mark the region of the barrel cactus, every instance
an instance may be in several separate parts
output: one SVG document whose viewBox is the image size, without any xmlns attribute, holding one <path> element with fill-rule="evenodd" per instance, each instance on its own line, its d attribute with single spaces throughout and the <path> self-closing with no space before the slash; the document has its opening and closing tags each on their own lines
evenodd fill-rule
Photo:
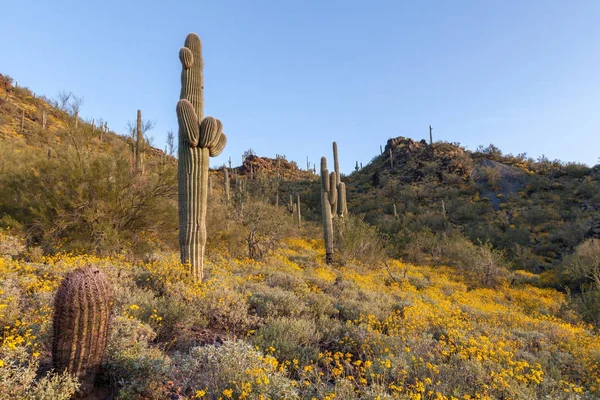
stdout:
<svg viewBox="0 0 600 400">
<path fill-rule="evenodd" d="M 201 53 L 201 42 L 197 34 L 191 33 L 186 38 L 184 47 L 180 50 L 179 55 L 182 66 L 180 99 L 176 107 L 179 125 L 178 170 L 179 237 L 182 263 L 190 265 L 192 277 L 201 281 L 203 277 L 204 256 L 207 238 L 206 224 L 209 164 L 209 158 L 219 155 L 224 149 L 227 139 L 222 130 L 222 122 L 212 117 L 204 117 L 203 108 L 204 103 L 203 92 L 203 61 Z"/>
<path fill-rule="evenodd" d="M 332 180 L 327 167 L 327 161 L 325 157 L 321 157 L 321 194 L 322 216 L 324 232 L 324 238 L 326 253 L 326 263 L 330 265 L 333 261 L 333 233 L 332 212 L 333 206 L 331 202 L 332 197 L 331 194 L 331 181 L 335 181 L 335 176 Z"/>
<path fill-rule="evenodd" d="M 52 359 L 54 367 L 57 371 L 67 371 L 77 377 L 81 383 L 80 390 L 84 393 L 88 392 L 93 386 L 95 378 L 104 359 L 112 310 L 111 289 L 108 280 L 96 267 L 80 268 L 68 273 L 59 287 L 55 297 L 53 323 Z"/>
</svg>

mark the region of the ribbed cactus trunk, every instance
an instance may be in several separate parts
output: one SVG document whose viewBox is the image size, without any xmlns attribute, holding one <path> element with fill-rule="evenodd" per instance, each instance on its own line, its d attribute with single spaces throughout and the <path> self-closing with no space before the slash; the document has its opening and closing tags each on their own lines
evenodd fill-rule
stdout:
<svg viewBox="0 0 600 400">
<path fill-rule="evenodd" d="M 336 176 L 336 186 L 340 183 L 341 179 L 340 172 L 338 156 L 338 151 L 337 144 L 334 140 L 333 145 L 333 149 L 334 165 L 334 169 Z"/>
<path fill-rule="evenodd" d="M 177 105 L 177 112 L 179 127 L 178 167 L 179 236 L 181 252 L 181 263 L 190 265 L 193 278 L 197 280 L 203 280 L 204 256 L 207 238 L 206 224 L 209 164 L 209 156 L 216 156 L 221 153 L 226 144 L 226 137 L 222 132 L 222 125 L 220 121 L 212 117 L 204 118 L 203 109 L 203 61 L 201 53 L 201 43 L 199 37 L 192 33 L 187 36 L 185 43 L 179 54 L 182 65 L 180 100 Z"/>
<path fill-rule="evenodd" d="M 333 145 L 334 166 L 335 172 L 335 192 L 337 197 L 332 205 L 332 212 L 334 216 L 338 216 L 343 217 L 347 214 L 346 195 L 346 191 L 345 184 L 341 180 L 341 175 L 339 165 L 337 144 L 334 140 Z"/>
<path fill-rule="evenodd" d="M 343 218 L 348 213 L 346 200 L 346 187 L 344 182 L 340 182 L 338 186 L 338 195 L 337 212 L 338 216 L 342 217 Z"/>
<path fill-rule="evenodd" d="M 433 126 L 429 125 L 429 132 L 430 142 L 430 146 L 434 145 L 433 144 L 432 133 L 432 127 Z"/>
<path fill-rule="evenodd" d="M 134 160 L 135 164 L 134 168 L 136 173 L 143 173 L 143 148 L 144 144 L 143 142 L 142 121 L 142 117 L 141 110 L 137 110 L 137 115 L 135 137 Z"/>
<path fill-rule="evenodd" d="M 326 253 L 326 264 L 331 264 L 333 261 L 333 235 L 332 210 L 332 205 L 330 201 L 331 197 L 331 177 L 327 168 L 327 161 L 325 157 L 321 157 L 321 195 L 322 215 L 322 219 L 324 231 L 324 238 Z"/>
<path fill-rule="evenodd" d="M 54 367 L 58 372 L 66 370 L 77 377 L 82 384 L 80 391 L 85 395 L 93 386 L 95 377 L 103 361 L 107 343 L 112 310 L 112 300 L 110 284 L 103 274 L 97 268 L 90 267 L 83 269 L 76 269 L 68 273 L 59 287 L 55 297 L 53 323 L 52 359 Z"/>
<path fill-rule="evenodd" d="M 302 224 L 301 210 L 300 195 L 297 195 L 297 205 L 296 210 L 297 208 L 298 227 L 301 228 Z"/>
<path fill-rule="evenodd" d="M 226 203 L 230 201 L 230 183 L 229 172 L 225 165 L 223 166 L 224 182 L 224 189 Z"/>
</svg>

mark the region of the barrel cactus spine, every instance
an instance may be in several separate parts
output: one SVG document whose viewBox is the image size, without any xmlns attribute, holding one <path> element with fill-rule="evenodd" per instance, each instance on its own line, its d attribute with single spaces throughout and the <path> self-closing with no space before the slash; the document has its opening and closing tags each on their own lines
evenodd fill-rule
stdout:
<svg viewBox="0 0 600 400">
<path fill-rule="evenodd" d="M 178 170 L 179 238 L 181 250 L 181 263 L 190 265 L 192 277 L 200 282 L 203 278 L 204 257 L 207 238 L 206 224 L 209 164 L 209 158 L 219 155 L 225 147 L 227 140 L 220 121 L 212 117 L 204 117 L 203 108 L 204 103 L 203 92 L 203 61 L 201 53 L 201 42 L 197 34 L 191 33 L 186 38 L 184 46 L 178 53 L 182 64 L 181 82 L 182 84 L 180 98 L 176 109 L 179 123 Z"/>
<path fill-rule="evenodd" d="M 55 297 L 53 323 L 52 359 L 54 368 L 60 372 L 67 371 L 77 377 L 81 383 L 80 392 L 85 395 L 93 386 L 94 381 L 104 359 L 107 343 L 112 311 L 112 297 L 110 284 L 104 275 L 95 267 L 89 267 L 76 269 L 68 273 L 58 289 Z"/>
</svg>

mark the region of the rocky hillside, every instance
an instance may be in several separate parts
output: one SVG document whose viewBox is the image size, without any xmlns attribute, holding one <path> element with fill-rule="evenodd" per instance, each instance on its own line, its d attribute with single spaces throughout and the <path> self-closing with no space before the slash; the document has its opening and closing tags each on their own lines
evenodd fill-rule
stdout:
<svg viewBox="0 0 600 400">
<path fill-rule="evenodd" d="M 389 140 L 381 154 L 377 156 L 366 166 L 347 177 L 351 212 L 364 214 L 368 221 L 379 226 L 400 249 L 414 233 L 429 232 L 440 234 L 456 231 L 461 232 L 473 241 L 489 241 L 497 248 L 504 249 L 516 266 L 539 272 L 557 263 L 563 256 L 588 237 L 600 237 L 600 178 L 597 167 L 591 168 L 581 164 L 552 161 L 542 158 L 534 160 L 523 155 L 505 155 L 493 145 L 473 151 L 468 151 L 456 144 L 437 142 L 431 145 L 424 141 L 416 142 L 408 138 L 398 137 Z"/>
</svg>

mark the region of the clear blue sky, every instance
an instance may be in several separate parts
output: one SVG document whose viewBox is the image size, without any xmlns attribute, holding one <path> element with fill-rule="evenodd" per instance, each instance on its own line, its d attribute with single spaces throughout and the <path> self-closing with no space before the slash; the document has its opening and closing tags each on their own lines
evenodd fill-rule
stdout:
<svg viewBox="0 0 600 400">
<path fill-rule="evenodd" d="M 434 140 L 458 141 L 470 149 L 493 143 L 507 153 L 527 152 L 529 156 L 597 164 L 600 153 L 600 0 L 458 1 L 267 1 L 263 0 L 215 1 L 65 1 L 3 0 L 2 5 L 0 71 L 40 94 L 54 96 L 60 90 L 69 90 L 86 99 L 81 114 L 86 118 L 105 118 L 113 130 L 124 133 L 127 121 L 134 121 L 138 107 L 145 117 L 158 121 L 151 133 L 158 147 L 163 147 L 168 129 L 177 133 L 175 107 L 180 91 L 180 63 L 177 54 L 188 32 L 197 32 L 203 40 L 205 68 L 205 113 L 222 119 L 229 140 L 228 147 L 211 165 L 221 165 L 230 155 L 238 165 L 242 153 L 250 147 L 259 155 L 284 154 L 305 169 L 307 155 L 313 163 L 325 154 L 331 160 L 331 141 L 338 141 L 342 171 L 351 172 L 356 160 L 367 164 L 388 138 L 403 135 L 419 140 L 428 137 L 428 124 L 434 127 Z"/>
</svg>

